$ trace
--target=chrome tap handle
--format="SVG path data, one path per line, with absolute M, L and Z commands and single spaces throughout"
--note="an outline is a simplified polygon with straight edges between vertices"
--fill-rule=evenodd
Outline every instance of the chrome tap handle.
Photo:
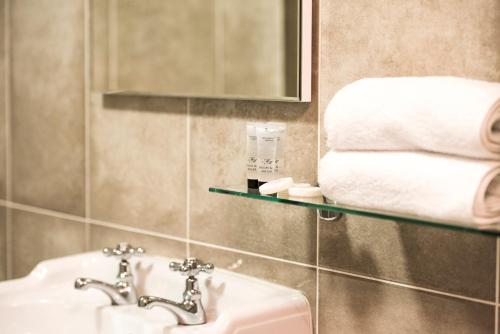
M 106 256 L 114 256 L 118 257 L 123 260 L 128 260 L 130 257 L 135 256 L 140 256 L 144 254 L 145 253 L 145 249 L 141 247 L 134 248 L 132 246 L 125 242 L 121 242 L 114 248 L 105 247 L 102 252 Z
M 189 276 L 193 277 L 198 275 L 201 271 L 210 275 L 214 269 L 214 265 L 210 263 L 205 263 L 195 258 L 186 258 L 182 263 L 176 262 L 171 262 L 169 265 L 170 270 L 180 273 L 185 276 Z
M 125 242 L 121 242 L 114 248 L 104 248 L 102 253 L 106 256 L 112 256 L 116 257 L 120 260 L 118 266 L 118 272 L 115 283 L 111 284 L 104 282 L 88 278 L 78 278 L 75 282 L 75 288 L 80 290 L 84 289 L 93 288 L 101 291 L 108 295 L 112 302 L 112 305 L 122 305 L 133 304 L 137 302 L 137 292 L 134 283 L 134 279 L 131 268 L 131 265 L 128 260 L 132 256 L 139 256 L 145 253 L 144 249 L 140 247 L 135 248 Z

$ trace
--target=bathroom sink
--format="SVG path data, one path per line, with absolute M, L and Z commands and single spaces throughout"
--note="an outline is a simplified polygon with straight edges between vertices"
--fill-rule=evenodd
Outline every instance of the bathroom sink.
M 207 324 L 192 326 L 177 325 L 176 320 L 168 311 L 158 308 L 148 310 L 139 308 L 135 305 L 110 306 L 109 298 L 98 290 L 77 291 L 73 288 L 76 277 L 89 277 L 110 282 L 114 281 L 118 263 L 116 259 L 103 257 L 101 253 L 94 252 L 40 262 L 27 277 L 0 283 L 0 332 L 12 334 L 51 334 L 55 333 L 90 334 L 94 333 L 111 334 L 191 334 L 312 334 L 312 325 L 309 304 L 304 296 L 298 291 L 250 277 L 217 268 L 212 275 L 199 277 L 203 305 L 206 311 Z M 155 295 L 174 300 L 181 300 L 186 278 L 169 270 L 169 263 L 175 259 L 151 256 L 144 256 L 130 261 L 135 275 L 135 282 L 139 295 Z

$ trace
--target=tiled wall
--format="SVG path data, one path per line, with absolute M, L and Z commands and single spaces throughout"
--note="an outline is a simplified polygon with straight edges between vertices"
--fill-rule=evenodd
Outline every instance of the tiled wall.
M 84 0 L 0 0 L 1 19 L 6 53 L 0 52 L 0 121 L 0 195 L 4 209 L 0 209 L 0 278 L 25 276 L 39 260 L 100 248 L 125 240 L 146 247 L 149 252 L 178 257 L 193 255 L 227 268 L 301 289 L 307 296 L 315 313 L 315 327 L 323 333 L 497 333 L 498 277 L 498 241 L 494 237 L 350 216 L 337 223 L 318 221 L 315 211 L 207 193 L 209 185 L 241 183 L 244 179 L 244 124 L 248 121 L 278 120 L 287 122 L 290 136 L 287 153 L 290 174 L 297 179 L 314 182 L 319 152 L 325 152 L 320 124 L 323 109 L 330 97 L 343 85 L 363 76 L 451 74 L 500 81 L 500 1 L 496 0 L 350 0 L 314 0 L 314 98 L 311 104 L 132 97 L 103 97 L 89 92 L 88 3 Z

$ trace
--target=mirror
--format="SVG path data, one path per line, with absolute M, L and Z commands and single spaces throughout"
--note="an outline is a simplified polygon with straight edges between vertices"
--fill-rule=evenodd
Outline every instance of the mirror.
M 92 4 L 92 42 L 93 90 L 106 93 L 219 98 L 300 101 L 310 101 L 311 71 L 311 0 L 104 0 L 94 0 Z

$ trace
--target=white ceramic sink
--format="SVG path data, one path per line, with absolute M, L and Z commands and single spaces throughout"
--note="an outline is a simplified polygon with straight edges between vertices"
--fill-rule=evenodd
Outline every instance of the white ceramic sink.
M 312 334 L 312 325 L 309 304 L 304 296 L 298 291 L 246 276 L 219 269 L 209 276 L 201 273 L 198 277 L 203 296 L 202 301 L 207 314 L 207 324 L 195 326 L 185 326 L 177 325 L 174 317 L 167 311 L 161 308 L 156 308 L 149 310 L 139 308 L 135 305 L 121 306 L 110 306 L 110 301 L 102 292 L 91 289 L 84 291 L 74 290 L 74 280 L 78 277 L 89 277 L 112 283 L 117 272 L 118 261 L 96 252 L 61 258 L 42 262 L 26 277 L 0 283 L 0 332 L 12 334 L 53 334 L 57 333 L 86 334 L 100 333 L 105 334 L 189 334 Z M 180 301 L 184 289 L 185 277 L 168 269 L 169 262 L 175 260 L 161 257 L 146 256 L 131 260 L 139 295 L 152 295 Z

